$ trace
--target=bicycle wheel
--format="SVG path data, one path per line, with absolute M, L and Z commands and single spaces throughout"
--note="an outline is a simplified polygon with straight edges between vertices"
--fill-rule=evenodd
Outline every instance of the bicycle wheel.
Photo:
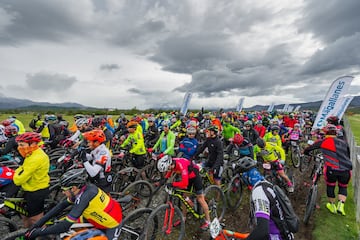
M 292 163 L 295 168 L 299 168 L 300 166 L 300 154 L 298 150 L 296 149 L 292 149 L 291 157 Z
M 136 177 L 136 180 L 145 180 L 149 182 L 153 187 L 154 188 L 154 192 L 157 192 L 161 187 L 160 180 L 162 179 L 162 175 L 157 169 L 156 164 L 152 163 L 143 168 L 139 171 Z
M 300 166 L 299 168 L 300 172 L 306 172 L 310 165 L 310 160 L 309 158 L 311 157 L 307 156 L 305 156 L 305 155 L 301 157 L 300 162 Z
M 176 206 L 174 206 L 174 213 L 172 221 L 170 221 L 170 204 L 164 204 L 153 210 L 146 222 L 146 225 L 141 239 L 147 240 L 160 239 L 164 240 L 167 239 L 176 240 L 180 240 L 184 238 L 185 234 L 185 224 L 181 210 Z M 176 222 L 180 224 L 175 227 L 172 225 Z
M 28 229 L 20 229 L 15 231 L 14 231 L 10 233 L 8 233 L 1 237 L 2 240 L 11 240 L 24 239 L 24 236 L 27 230 Z
M 226 201 L 225 196 L 223 192 L 219 187 L 215 185 L 210 185 L 212 186 L 207 187 L 204 192 L 206 202 L 207 202 L 209 208 L 210 214 L 210 215 L 212 219 L 216 217 L 221 221 L 224 216 L 226 208 Z
M 306 203 L 306 207 L 303 221 L 305 225 L 307 225 L 312 214 L 316 206 L 316 202 L 318 190 L 317 185 L 313 185 L 309 190 L 309 192 L 307 196 Z
M 146 181 L 142 180 L 141 180 L 134 182 L 127 186 L 122 192 L 122 197 L 129 195 L 131 196 L 131 201 L 127 203 L 122 203 L 123 212 L 127 212 L 140 208 L 149 207 L 152 200 L 153 193 L 153 189 L 151 184 Z
M 153 210 L 154 209 L 148 208 L 139 208 L 132 212 L 127 216 L 123 219 L 122 224 L 121 232 L 119 238 L 119 239 L 126 240 L 138 240 L 142 234 L 146 225 L 145 225 L 148 218 Z
M 13 221 L 9 219 L 4 217 L 0 217 L 0 232 L 3 234 L 5 234 L 16 231 L 18 229 L 18 225 Z
M 230 181 L 229 185 L 228 183 L 228 188 L 226 192 L 227 202 L 228 206 L 230 210 L 236 210 L 240 205 L 242 199 L 243 189 L 243 185 L 241 179 L 239 175 L 235 175 Z

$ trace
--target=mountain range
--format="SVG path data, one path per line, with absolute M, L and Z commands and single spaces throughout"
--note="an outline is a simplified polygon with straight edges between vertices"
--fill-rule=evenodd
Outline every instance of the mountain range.
M 57 103 L 41 102 L 36 102 L 26 99 L 21 99 L 5 97 L 0 96 L 0 110 L 13 109 L 20 109 L 25 108 L 23 109 L 42 108 L 69 108 L 84 109 L 95 108 L 91 107 L 85 106 L 81 104 L 70 102 Z M 309 109 L 316 110 L 321 106 L 322 101 L 314 101 L 316 102 L 295 103 L 289 104 L 294 107 L 294 108 L 299 105 L 301 106 L 301 109 Z M 259 111 L 268 109 L 268 105 L 256 105 L 249 108 L 245 108 L 244 110 L 255 111 Z M 360 96 L 355 96 L 349 106 L 349 108 L 355 108 L 360 107 Z M 284 104 L 274 105 L 274 109 L 283 109 Z

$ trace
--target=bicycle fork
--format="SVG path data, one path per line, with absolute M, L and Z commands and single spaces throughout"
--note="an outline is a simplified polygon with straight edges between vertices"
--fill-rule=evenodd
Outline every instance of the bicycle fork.
M 170 208 L 167 208 L 165 214 L 165 216 L 163 224 L 163 232 L 168 235 L 171 233 L 172 228 L 172 224 L 175 210 L 174 211 L 174 207 L 172 203 L 172 202 L 167 203 L 169 204 Z

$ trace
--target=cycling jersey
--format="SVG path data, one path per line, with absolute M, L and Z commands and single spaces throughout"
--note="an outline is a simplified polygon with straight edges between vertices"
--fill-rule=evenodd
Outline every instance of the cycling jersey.
M 173 156 L 174 155 L 174 151 L 175 139 L 176 138 L 175 134 L 171 131 L 169 130 L 166 136 L 164 131 L 161 133 L 159 138 L 155 144 L 153 148 L 153 149 L 157 149 L 159 146 L 160 152 Z M 163 143 L 167 142 L 166 143 L 166 144 Z
M 189 184 L 189 180 L 197 177 L 196 172 L 193 170 L 195 169 L 199 170 L 199 167 L 188 160 L 184 158 L 172 158 L 175 163 L 175 168 L 170 171 L 166 172 L 165 177 L 166 178 L 170 178 L 173 173 L 175 173 L 181 175 L 181 180 L 179 181 L 175 181 L 172 183 L 173 187 L 182 188 L 180 189 L 185 189 L 187 188 Z
M 50 178 L 48 174 L 50 166 L 49 158 L 44 151 L 39 147 L 38 149 L 34 150 L 30 155 L 25 158 L 23 164 L 16 169 L 13 180 L 16 185 L 20 186 L 23 190 L 31 192 L 35 191 L 49 187 Z
M 187 159 L 191 159 L 194 155 L 196 152 L 198 146 L 198 142 L 195 138 L 191 138 L 185 137 L 180 143 L 179 148 L 179 152 L 181 152 L 183 153 L 183 157 Z
M 266 133 L 263 139 L 264 139 L 265 142 L 271 142 L 276 144 L 280 147 L 282 147 L 282 143 L 280 135 L 278 134 L 274 135 L 271 131 L 267 133 Z
M 288 136 L 289 134 L 289 139 L 293 141 L 298 141 L 302 135 L 301 131 L 300 130 L 296 130 L 292 129 L 290 131 L 289 129 Z
M 241 134 L 241 133 L 240 129 L 239 129 L 228 123 L 226 123 L 223 125 L 223 129 L 222 134 L 225 140 L 227 140 L 234 137 L 234 134 L 237 133 Z
M 128 137 L 126 139 L 121 145 L 122 149 L 123 148 L 128 145 L 131 144 L 131 148 L 129 152 L 137 155 L 141 155 L 146 154 L 146 152 L 143 135 L 141 131 L 136 130 L 132 133 L 129 133 Z
M 193 156 L 197 156 L 205 150 L 205 148 L 208 148 L 209 153 L 208 160 L 206 165 L 209 167 L 214 169 L 223 166 L 223 157 L 224 153 L 223 150 L 223 145 L 219 138 L 216 137 L 212 138 L 210 137 L 206 139 L 206 140 L 198 149 L 195 155 Z
M 258 152 L 262 158 L 263 158 L 265 162 L 272 162 L 278 160 L 280 156 L 280 160 L 285 160 L 285 152 L 283 148 L 281 147 L 280 147 L 274 143 L 270 142 L 266 142 L 264 149 L 262 149 L 258 147 L 254 148 L 254 158 L 256 161 L 256 156 Z

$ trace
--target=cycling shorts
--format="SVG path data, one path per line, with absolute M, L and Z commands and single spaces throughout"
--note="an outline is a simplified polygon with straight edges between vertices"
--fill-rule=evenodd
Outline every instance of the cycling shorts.
M 28 212 L 28 216 L 26 217 L 32 217 L 44 212 L 44 208 L 45 200 L 49 195 L 49 189 L 47 188 L 43 189 L 42 189 L 32 192 L 25 191 L 24 194 L 24 198 L 26 202 L 26 208 Z

